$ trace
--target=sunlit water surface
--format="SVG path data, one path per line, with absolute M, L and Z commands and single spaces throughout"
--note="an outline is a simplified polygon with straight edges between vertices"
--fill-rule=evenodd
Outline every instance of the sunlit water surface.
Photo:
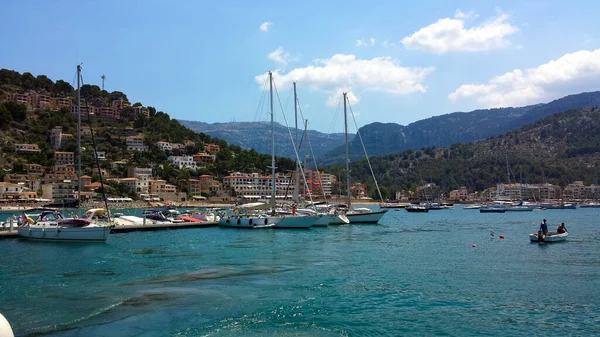
M 554 210 L 497 214 L 483 214 L 458 207 L 453 210 L 433 211 L 423 214 L 390 209 L 380 225 L 353 225 L 303 230 L 243 230 L 216 228 L 113 234 L 105 244 L 49 243 L 14 239 L 0 240 L 0 312 L 10 321 L 16 336 L 291 336 L 506 335 L 600 335 L 600 209 Z M 564 221 L 570 233 L 567 243 L 531 244 L 527 235 L 536 230 L 543 217 L 553 224 Z

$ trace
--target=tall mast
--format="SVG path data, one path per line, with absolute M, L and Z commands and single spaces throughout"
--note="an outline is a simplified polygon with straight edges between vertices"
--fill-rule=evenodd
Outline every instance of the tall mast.
M 271 158 L 271 169 L 272 181 L 271 198 L 271 202 L 272 212 L 275 212 L 276 185 L 275 172 L 275 145 L 274 122 L 273 98 L 273 83 L 272 72 L 269 72 L 270 97 L 270 103 L 271 123 L 272 145 Z
M 347 93 L 343 92 L 344 108 L 344 125 L 345 141 L 346 163 L 346 177 L 347 195 L 347 199 L 348 209 L 351 209 L 351 197 L 350 180 L 349 157 L 348 131 L 347 118 L 346 101 L 347 97 Z
M 304 122 L 304 139 L 306 139 L 307 127 L 308 120 L 306 119 Z M 307 161 L 307 147 L 305 143 L 304 148 L 304 157 L 303 162 L 306 163 Z M 308 186 L 307 182 L 304 186 L 303 200 L 306 200 L 307 186 Z M 311 203 L 312 201 L 312 196 L 311 198 Z M 306 165 L 305 163 L 304 165 Z
M 78 177 L 78 191 L 77 210 L 77 214 L 79 218 L 81 216 L 80 212 L 81 192 L 82 187 L 81 184 L 81 101 L 80 103 L 81 98 L 80 89 L 81 69 L 81 65 L 77 65 L 77 105 L 78 125 L 77 129 L 78 143 L 78 148 L 77 152 L 78 160 L 78 169 L 77 173 Z
M 505 153 L 506 163 L 507 170 L 508 184 L 508 192 L 510 201 L 512 201 L 512 194 L 510 176 L 510 170 L 508 160 L 507 153 Z
M 298 105 L 296 90 L 296 82 L 293 82 L 294 96 L 294 100 L 295 122 L 295 130 L 296 128 L 295 137 L 295 145 L 297 149 L 296 152 L 297 154 L 299 150 L 298 135 L 298 126 L 297 103 Z M 299 195 L 298 197 L 299 192 L 300 168 L 300 164 L 297 156 L 296 158 L 296 165 L 295 178 L 294 197 L 293 195 L 294 202 L 298 204 L 299 200 Z

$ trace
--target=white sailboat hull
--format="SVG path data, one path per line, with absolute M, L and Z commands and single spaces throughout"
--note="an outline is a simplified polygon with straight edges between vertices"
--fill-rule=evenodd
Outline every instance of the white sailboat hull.
M 349 222 L 348 218 L 345 215 L 341 214 L 339 215 L 321 215 L 313 225 L 313 227 L 326 227 L 329 225 L 339 225 L 348 224 Z
M 282 229 L 307 229 L 311 227 L 318 220 L 320 216 L 316 215 L 312 216 L 294 216 L 284 217 L 280 219 L 281 220 L 272 227 Z
M 245 228 L 249 229 L 256 228 L 264 228 L 273 227 L 283 218 L 273 217 L 258 218 L 238 217 L 224 217 L 219 220 L 219 226 L 223 227 L 236 228 Z
M 350 222 L 350 224 L 374 224 L 378 223 L 381 218 L 383 217 L 387 210 L 382 210 L 380 211 L 376 211 L 368 213 L 357 213 L 351 214 L 347 213 L 346 216 Z
M 74 228 L 70 227 L 64 228 L 53 226 L 34 226 L 29 226 L 19 227 L 18 230 L 19 236 L 29 239 L 56 241 L 76 241 L 99 242 L 105 242 L 109 236 L 110 228 L 106 226 L 80 227 Z

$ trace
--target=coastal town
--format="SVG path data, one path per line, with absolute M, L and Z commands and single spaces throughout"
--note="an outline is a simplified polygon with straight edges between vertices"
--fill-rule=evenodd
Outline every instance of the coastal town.
M 119 183 L 126 187 L 127 195 L 112 194 L 107 201 L 125 206 L 129 203 L 136 206 L 164 203 L 172 205 L 193 204 L 194 200 L 208 203 L 230 203 L 268 199 L 271 188 L 271 176 L 262 172 L 235 172 L 217 179 L 214 175 L 206 174 L 179 179 L 175 185 L 158 176 L 155 167 L 133 167 L 127 158 L 110 162 L 105 151 L 95 151 L 96 159 L 102 163 L 101 173 L 105 184 Z M 0 207 L 32 205 L 40 205 L 46 203 L 71 204 L 80 196 L 83 204 L 101 200 L 99 176 L 81 175 L 81 192 L 78 191 L 76 173 L 77 165 L 75 152 L 63 150 L 65 146 L 78 135 L 64 131 L 64 127 L 59 125 L 52 128 L 48 142 L 53 148 L 53 164 L 49 166 L 29 162 L 28 158 L 41 152 L 38 144 L 24 143 L 14 144 L 14 156 L 18 164 L 6 173 L 0 183 Z M 413 191 L 396 191 L 393 200 L 401 202 L 428 201 L 461 203 L 475 203 L 493 200 L 568 200 L 572 201 L 597 200 L 600 193 L 600 188 L 597 184 L 584 185 L 583 181 L 575 181 L 564 187 L 547 183 L 531 184 L 514 183 L 510 184 L 500 183 L 483 191 L 470 191 L 465 187 L 445 192 L 434 183 L 419 184 Z M 161 140 L 151 144 L 166 154 L 169 164 L 180 170 L 194 171 L 216 164 L 218 154 L 221 149 L 218 144 L 208 143 L 198 144 L 204 151 L 189 155 L 182 155 L 187 147 L 197 145 L 189 140 L 179 143 Z M 323 200 L 342 200 L 338 177 L 329 173 L 304 168 L 305 181 L 300 175 L 299 192 L 306 199 Z M 76 117 L 78 108 L 69 97 L 54 97 L 32 91 L 7 95 L 3 100 L 24 105 L 29 113 L 37 110 L 58 111 L 65 108 Z M 81 114 L 86 120 L 88 115 L 96 121 L 107 121 L 119 119 L 124 109 L 131 108 L 136 116 L 150 117 L 149 109 L 138 103 L 133 106 L 129 101 L 120 98 L 110 102 L 109 106 L 81 106 Z M 122 142 L 131 158 L 137 152 L 149 151 L 149 147 L 142 134 L 136 134 L 133 127 L 111 129 L 113 141 Z M 276 173 L 276 199 L 281 200 L 291 200 L 296 178 L 294 171 L 286 173 Z M 372 200 L 367 194 L 367 186 L 363 183 L 352 183 L 351 188 L 352 198 L 365 202 Z M 81 139 L 89 142 L 92 136 L 92 129 L 87 125 L 80 128 Z M 85 149 L 91 156 L 94 152 L 90 149 Z M 94 170 L 86 168 L 87 172 L 94 174 Z M 122 176 L 113 174 L 122 171 Z

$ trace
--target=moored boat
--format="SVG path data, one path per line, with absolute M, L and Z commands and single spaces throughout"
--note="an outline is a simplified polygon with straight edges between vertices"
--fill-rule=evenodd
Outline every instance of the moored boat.
M 110 226 L 99 225 L 86 218 L 64 218 L 58 211 L 52 210 L 45 210 L 40 213 L 36 219 L 32 219 L 26 212 L 24 215 L 25 223 L 18 227 L 19 236 L 29 239 L 55 241 L 75 241 L 98 242 L 105 242 L 109 236 L 110 230 Z
M 429 208 L 419 205 L 412 204 L 410 205 L 409 205 L 404 209 L 408 212 L 429 212 Z

